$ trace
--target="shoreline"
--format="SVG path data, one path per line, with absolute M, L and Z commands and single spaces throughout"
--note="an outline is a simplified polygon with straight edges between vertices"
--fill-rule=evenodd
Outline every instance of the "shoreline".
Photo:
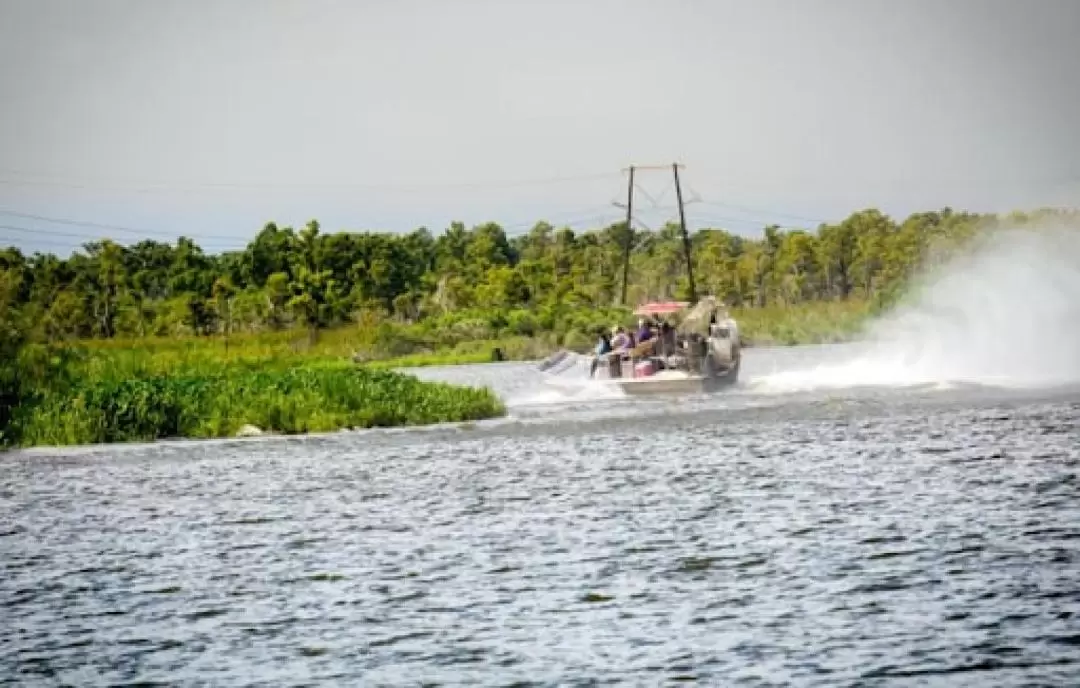
M 100 445 L 171 439 L 231 439 L 267 435 L 299 436 L 313 433 L 374 428 L 417 427 L 443 423 L 466 423 L 502 417 L 508 413 L 504 401 L 490 388 L 424 380 L 400 371 L 368 370 L 347 362 L 323 361 L 293 361 L 294 365 L 249 365 L 227 362 L 195 369 L 126 371 L 80 377 L 77 371 L 65 371 L 73 379 L 25 398 L 10 423 L 7 450 L 43 446 Z
M 168 437 L 146 440 L 75 444 L 40 444 L 24 446 L 0 447 L 0 459 L 24 456 L 48 456 L 53 454 L 74 455 L 93 453 L 105 449 L 139 451 L 146 447 L 168 448 L 194 446 L 200 447 L 263 442 L 301 442 L 344 437 L 349 434 L 384 437 L 399 434 L 423 432 L 458 432 L 463 433 L 482 428 L 488 423 L 496 423 L 507 420 L 508 414 L 475 420 L 438 422 L 416 425 L 382 426 L 359 428 L 343 428 L 302 433 L 267 433 L 249 436 L 193 437 Z
M 312 423 L 304 419 L 283 429 L 272 424 L 260 425 L 250 413 L 217 414 L 191 410 L 198 407 L 198 398 L 183 413 L 196 422 L 190 434 L 150 436 L 149 432 L 140 436 L 117 426 L 119 418 L 107 418 L 108 410 L 98 410 L 97 422 L 114 427 L 120 436 L 111 435 L 83 438 L 78 431 L 79 418 L 71 418 L 78 408 L 87 411 L 87 386 L 44 398 L 29 412 L 21 416 L 24 432 L 30 432 L 22 441 L 0 447 L 0 453 L 7 454 L 34 451 L 64 450 L 77 447 L 130 446 L 149 443 L 173 444 L 191 442 L 222 442 L 314 437 L 353 432 L 382 431 L 409 431 L 433 429 L 467 429 L 475 424 L 507 418 L 506 401 L 488 387 L 423 380 L 410 372 L 427 368 L 445 367 L 450 368 L 474 365 L 534 363 L 543 359 L 521 358 L 496 361 L 475 354 L 458 356 L 411 355 L 361 364 L 332 359 L 300 359 L 257 362 L 242 359 L 221 363 L 217 371 L 203 373 L 205 377 L 215 377 L 223 385 L 250 375 L 277 379 L 298 370 L 321 370 L 363 377 L 372 373 L 387 380 L 410 379 L 412 388 L 421 394 L 438 390 L 472 401 L 474 406 L 466 410 L 467 417 L 446 418 L 447 408 L 442 409 L 443 415 L 429 415 L 418 421 L 401 415 L 393 418 L 375 418 L 358 408 L 354 414 Z M 148 381 L 185 380 L 194 376 L 182 370 L 173 375 L 150 374 L 127 377 L 121 385 L 144 386 Z M 790 349 L 852 342 L 837 342 L 788 344 L 763 343 L 747 347 L 757 349 Z M 334 400 L 321 397 L 307 405 L 314 417 Z M 160 412 L 161 406 L 151 405 L 142 412 L 149 417 Z M 244 407 L 244 399 L 234 399 L 230 407 Z M 216 427 L 197 421 L 218 420 Z M 54 428 L 67 426 L 67 433 Z M 117 388 L 111 385 L 110 392 L 115 395 Z M 43 425 L 53 426 L 47 431 L 42 430 Z
M 244 435 L 296 436 L 379 427 L 407 428 L 499 418 L 507 414 L 505 403 L 490 387 L 428 381 L 412 374 L 424 368 L 464 366 L 497 362 L 516 363 L 537 362 L 564 348 L 588 356 L 594 342 L 584 333 L 598 328 L 611 319 L 590 311 L 565 335 L 546 329 L 527 335 L 504 332 L 497 336 L 478 336 L 433 322 L 404 323 L 388 321 L 320 330 L 315 333 L 294 329 L 227 335 L 85 339 L 51 344 L 27 343 L 23 352 L 35 367 L 0 438 L 2 451 L 45 446 L 97 445 L 164 440 L 242 439 Z M 841 343 L 855 339 L 867 311 L 863 303 L 837 303 L 761 309 L 733 313 L 741 326 L 745 349 Z
M 430 367 L 450 367 L 504 363 L 540 362 L 560 349 L 553 349 L 545 355 L 536 357 L 506 358 L 499 360 L 486 356 L 461 355 L 457 357 L 451 356 L 441 356 L 437 353 L 430 355 L 421 354 L 374 360 L 356 364 L 376 370 L 420 369 Z M 740 346 L 744 349 L 792 349 L 804 347 L 856 344 L 864 341 L 858 337 L 790 343 L 769 340 L 757 342 L 745 342 Z M 582 355 L 589 355 L 590 349 L 566 349 Z

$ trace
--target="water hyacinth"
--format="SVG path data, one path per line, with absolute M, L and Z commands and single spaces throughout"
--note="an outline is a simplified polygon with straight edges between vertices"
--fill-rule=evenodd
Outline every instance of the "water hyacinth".
M 201 438 L 234 436 L 244 425 L 253 425 L 265 431 L 290 434 L 362 428 L 480 420 L 505 414 L 505 407 L 491 390 L 424 381 L 398 372 L 365 369 L 348 363 L 312 363 L 287 366 L 261 366 L 227 365 L 127 377 L 90 377 L 46 394 L 36 403 L 26 405 L 15 422 L 19 445 L 60 445 L 153 440 L 178 437 Z

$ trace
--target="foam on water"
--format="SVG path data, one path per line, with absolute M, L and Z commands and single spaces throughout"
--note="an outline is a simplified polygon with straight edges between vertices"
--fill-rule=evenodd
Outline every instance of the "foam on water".
M 1059 225 L 1000 230 L 985 237 L 975 249 L 925 277 L 909 302 L 871 325 L 865 345 L 855 358 L 763 376 L 748 383 L 755 392 L 772 393 L 871 386 L 951 385 L 957 383 L 1026 388 L 1080 383 L 1080 227 Z
M 507 399 L 507 405 L 512 408 L 519 407 L 557 405 L 573 402 L 577 403 L 595 401 L 624 399 L 625 395 L 617 386 L 606 384 L 602 381 L 588 378 L 589 357 L 570 352 L 564 359 L 565 363 L 550 371 L 541 373 L 539 383 L 527 391 Z

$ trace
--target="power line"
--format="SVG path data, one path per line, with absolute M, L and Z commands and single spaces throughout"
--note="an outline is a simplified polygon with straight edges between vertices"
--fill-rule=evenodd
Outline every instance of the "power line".
M 65 237 L 87 241 L 98 241 L 106 239 L 113 240 L 109 237 L 103 237 L 86 233 L 65 232 L 49 228 L 34 228 L 17 226 L 4 224 L 0 224 L 0 230 L 4 230 L 29 235 L 34 235 L 37 241 L 42 241 L 41 236 L 52 237 Z M 212 244 L 216 241 L 224 241 L 236 243 L 242 242 L 246 245 L 247 241 L 238 237 L 233 237 L 228 239 L 212 239 L 208 242 L 199 242 Z M 194 240 L 201 239 L 198 237 L 188 237 Z M 52 242 L 58 245 L 61 242 Z
M 38 186 L 80 189 L 100 189 L 127 191 L 139 193 L 204 190 L 311 190 L 326 189 L 347 190 L 398 191 L 402 192 L 444 190 L 487 189 L 514 188 L 614 178 L 615 173 L 609 172 L 567 176 L 510 180 L 496 180 L 467 182 L 394 184 L 376 183 L 308 183 L 210 182 L 194 183 L 168 182 L 130 183 L 126 189 L 124 183 L 109 184 L 46 180 L 11 179 L 11 175 L 26 174 L 16 171 L 5 171 L 0 173 L 9 177 L 0 179 L 0 185 L 15 186 Z
M 52 230 L 43 230 L 39 229 L 0 224 L 0 229 L 27 234 L 66 237 L 81 239 L 90 238 L 85 234 L 74 233 Z
M 741 217 L 742 218 L 716 214 L 706 211 L 692 211 L 688 210 L 688 213 L 692 213 L 695 219 L 704 221 L 726 223 L 737 225 L 755 225 L 759 226 L 778 225 L 784 227 L 791 227 L 801 229 L 809 229 L 808 227 L 798 226 L 780 222 L 769 219 Z
M 0 224 L 0 229 L 33 236 L 32 245 L 43 245 L 60 247 L 76 250 L 82 248 L 84 243 L 102 239 L 94 235 L 60 231 L 53 229 L 39 229 Z M 599 229 L 620 220 L 613 214 L 576 217 L 552 224 L 555 229 L 568 228 L 575 229 L 584 224 L 591 228 Z M 190 237 L 204 249 L 209 249 L 217 253 L 242 250 L 251 241 L 237 238 L 231 240 L 236 243 L 228 247 L 221 247 L 201 241 L 196 237 Z M 503 228 L 509 237 L 522 235 L 526 232 L 512 232 L 513 229 L 530 229 L 540 221 Z M 65 241 L 60 238 L 65 237 L 83 241 L 77 242 Z M 245 246 L 237 246 L 241 241 Z M 120 241 L 121 246 L 126 242 Z
M 77 249 L 90 242 L 105 239 L 98 235 L 82 232 L 71 232 L 49 228 L 20 227 L 13 225 L 0 225 L 0 230 L 28 235 L 33 238 L 27 242 L 34 245 L 62 246 L 66 248 Z M 222 238 L 206 240 L 195 235 L 188 236 L 202 247 L 216 253 L 223 253 L 233 251 L 242 251 L 245 246 L 251 243 L 251 239 L 243 239 L 238 237 Z M 569 218 L 559 221 L 553 221 L 552 225 L 558 228 L 566 227 L 577 228 L 583 224 L 589 224 L 593 227 L 598 228 L 617 220 L 616 217 L 592 214 Z M 510 226 L 499 226 L 511 237 L 525 232 L 515 232 L 514 229 L 530 229 L 543 219 Z M 133 241 L 117 241 L 130 247 Z M 65 241 L 61 238 L 76 240 L 76 242 Z M 217 242 L 225 242 L 224 246 Z
M 56 218 L 4 209 L 0 209 L 1 214 L 59 224 L 90 227 L 128 234 L 143 236 L 158 236 L 172 239 L 184 234 L 179 232 L 168 232 L 63 218 Z M 696 202 L 706 205 L 773 217 L 783 217 L 820 224 L 822 220 L 805 216 L 702 199 L 700 195 L 687 184 L 694 197 L 686 202 L 686 206 Z M 610 172 L 589 175 L 571 176 L 501 182 L 490 182 L 488 186 L 502 185 L 506 187 L 612 177 Z M 652 201 L 652 208 L 642 208 L 638 212 L 660 210 L 665 207 L 659 203 L 667 192 L 666 188 L 659 198 L 653 199 L 639 184 L 635 186 Z M 204 240 L 236 241 L 236 237 L 211 234 L 199 234 Z M 441 188 L 461 188 L 480 187 L 485 185 L 479 182 L 467 182 L 456 184 L 442 185 Z M 341 188 L 380 188 L 385 189 L 396 188 L 391 185 L 337 185 Z M 240 188 L 244 186 L 240 184 L 207 184 L 206 187 L 217 187 Z M 411 185 L 413 189 L 432 188 L 440 188 L 439 185 Z M 727 218 L 727 222 L 751 223 L 755 221 Z M 264 185 L 264 188 L 284 188 L 288 185 Z M 522 225 L 534 224 L 534 221 L 525 221 Z
M 699 202 L 703 204 L 720 208 L 725 208 L 753 214 L 765 215 L 773 217 L 785 217 L 790 219 L 799 220 L 816 224 L 825 224 L 827 221 L 816 218 L 781 212 L 732 204 L 712 201 L 702 199 Z
M 250 243 L 250 239 L 212 234 L 188 234 L 181 232 L 167 232 L 157 229 L 136 228 L 119 225 L 67 218 L 54 217 L 0 208 L 0 214 L 26 219 L 71 226 L 92 228 L 137 236 L 141 238 L 162 237 L 174 240 L 183 235 L 204 242 Z M 559 216 L 581 215 L 575 218 L 552 222 L 564 226 L 572 226 L 586 221 L 611 224 L 620 220 L 600 211 L 606 210 L 607 206 L 550 214 L 539 219 L 505 224 L 496 222 L 509 234 L 521 229 L 528 229 L 542 221 L 550 221 Z M 786 217 L 821 222 L 804 216 L 752 208 L 725 203 L 702 200 L 699 194 L 693 191 L 697 201 L 705 205 L 733 209 L 775 217 Z M 39 229 L 0 224 L 0 228 L 16 232 L 30 234 L 44 234 L 91 239 L 90 235 L 58 231 L 54 229 Z M 696 213 L 697 219 L 724 224 L 776 224 L 762 220 L 713 216 Z M 505 185 L 553 182 L 590 178 L 608 178 L 610 173 L 586 176 L 551 178 L 540 180 L 506 182 Z M 649 214 L 664 209 L 657 201 L 650 196 L 653 206 L 639 209 L 637 215 L 642 213 Z M 632 223 L 652 232 L 650 227 L 638 217 L 633 217 Z M 461 187 L 478 185 L 476 183 L 468 183 L 455 186 Z M 667 192 L 665 188 L 662 198 Z M 639 186 L 638 190 L 645 193 Z
M 160 236 L 174 239 L 180 236 L 213 240 L 236 241 L 240 237 L 208 234 L 186 234 L 182 232 L 168 232 L 158 229 L 137 228 L 83 220 L 47 216 L 38 214 L 0 208 L 0 215 L 8 215 L 14 217 L 70 226 L 95 228 L 140 236 Z M 540 221 L 551 220 L 568 215 L 594 217 L 601 211 L 606 210 L 608 206 L 594 206 L 589 208 L 578 209 L 545 215 L 536 220 L 519 221 L 507 224 L 498 223 L 505 230 L 523 227 L 530 227 Z M 16 231 L 41 232 L 78 237 L 88 237 L 91 235 L 66 233 L 50 229 L 37 229 L 5 226 Z
M 52 217 L 0 208 L 0 215 L 6 215 L 56 224 L 94 228 L 104 230 L 141 236 L 160 236 L 174 239 L 185 234 L 181 232 L 171 233 L 160 230 L 142 229 L 67 218 Z M 234 236 L 230 237 L 222 235 L 211 235 L 203 234 L 203 239 L 234 241 L 238 239 Z
M 602 212 L 610 210 L 607 206 L 597 206 L 578 210 L 552 214 L 548 213 L 536 219 L 510 223 L 501 227 L 508 233 L 514 230 L 525 229 L 530 229 L 540 222 L 547 222 L 553 225 L 560 225 L 573 224 L 599 217 L 604 217 L 611 213 Z M 556 220 L 556 218 L 568 216 L 569 215 L 577 216 L 577 219 L 570 219 Z
M 33 240 L 33 244 L 41 244 L 60 247 L 73 248 L 71 242 L 60 240 L 54 237 L 61 236 L 77 236 L 72 234 L 52 234 L 46 233 L 43 237 L 40 232 L 23 228 L 5 225 L 0 225 L 0 229 L 20 232 L 24 232 L 36 235 Z
M 34 228 L 0 224 L 0 230 L 4 230 L 32 236 L 31 244 L 77 249 L 82 248 L 84 243 L 101 240 L 102 237 L 85 233 L 67 232 L 50 228 Z M 622 217 L 614 213 L 584 215 L 550 223 L 556 231 L 562 228 L 580 229 L 583 224 L 588 229 L 600 230 L 610 225 L 625 221 Z M 211 242 L 202 241 L 198 236 L 191 236 L 201 247 L 219 252 L 242 250 L 251 240 L 234 237 L 227 239 L 229 246 L 218 246 Z M 751 220 L 706 216 L 693 218 L 698 223 L 707 223 L 715 226 L 699 227 L 698 231 L 710 229 L 720 229 L 735 223 L 747 224 L 755 222 Z M 524 222 L 512 225 L 501 226 L 509 237 L 522 235 L 538 223 L 547 220 L 541 219 L 536 221 Z M 648 232 L 657 232 L 651 225 L 635 217 L 634 222 L 635 226 Z M 81 240 L 73 246 L 71 241 L 66 241 L 61 238 Z M 804 228 L 792 227 L 782 227 L 786 230 Z M 763 226 L 767 223 L 758 223 Z
M 747 224 L 777 224 L 775 218 L 785 218 L 818 225 L 827 223 L 827 221 L 806 216 L 735 204 L 704 199 L 691 185 L 688 181 L 682 179 L 682 184 L 688 192 L 688 197 L 683 203 L 689 213 L 689 205 L 699 204 L 766 217 L 770 220 L 723 218 L 724 222 Z M 671 182 L 656 199 L 641 186 L 640 180 L 635 180 L 634 188 L 645 196 L 651 202 L 651 206 L 634 209 L 638 212 L 656 211 L 664 209 L 670 209 L 674 212 L 675 207 L 662 205 L 661 202 L 672 186 Z M 667 166 L 635 168 L 638 169 L 668 169 Z M 624 204 L 617 199 L 613 204 L 618 207 L 625 208 Z

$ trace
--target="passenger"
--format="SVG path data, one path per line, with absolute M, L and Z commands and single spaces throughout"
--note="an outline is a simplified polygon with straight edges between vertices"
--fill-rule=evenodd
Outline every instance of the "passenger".
M 609 377 L 614 378 L 622 377 L 622 360 L 624 356 L 629 354 L 632 343 L 631 339 L 623 326 L 614 326 L 613 329 L 614 336 L 611 344 L 612 354 L 608 356 L 609 368 Z
M 612 350 L 617 351 L 622 351 L 629 348 L 631 346 L 629 338 L 624 327 L 620 326 L 616 326 L 612 328 L 614 336 L 611 343 Z
M 599 339 L 595 348 L 595 355 L 592 361 L 590 369 L 590 378 L 593 377 L 601 359 L 612 351 L 611 342 L 609 336 L 606 332 L 601 332 Z
M 677 352 L 676 331 L 667 320 L 661 322 L 660 333 L 660 339 L 659 343 L 664 356 L 672 356 Z
M 647 341 L 652 338 L 652 332 L 648 322 L 645 318 L 639 318 L 639 329 L 637 335 L 637 341 L 640 343 Z

